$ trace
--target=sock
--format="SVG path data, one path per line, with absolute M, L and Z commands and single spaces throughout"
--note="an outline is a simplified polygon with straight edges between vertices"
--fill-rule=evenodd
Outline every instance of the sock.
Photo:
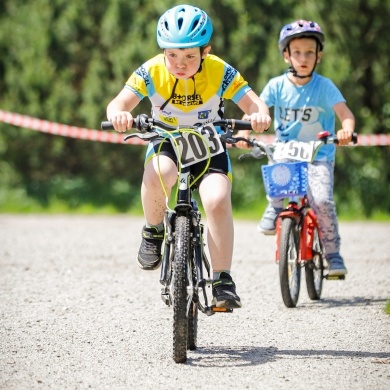
M 152 228 L 156 229 L 157 232 L 161 232 L 164 231 L 164 224 L 162 221 L 160 224 L 156 225 L 148 224 L 150 223 L 146 222 L 146 227 L 148 228 Z
M 213 280 L 217 280 L 220 279 L 220 275 L 223 271 L 224 272 L 228 274 L 232 273 L 231 272 L 230 270 L 223 270 L 221 271 L 217 271 L 219 272 L 214 271 L 213 274 Z

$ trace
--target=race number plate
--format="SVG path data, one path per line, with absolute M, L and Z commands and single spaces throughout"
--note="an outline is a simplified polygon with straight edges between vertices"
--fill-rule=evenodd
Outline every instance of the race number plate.
M 170 139 L 178 158 L 181 159 L 182 167 L 186 167 L 207 159 L 210 157 L 217 155 L 223 152 L 224 150 L 221 140 L 215 128 L 211 123 L 202 128 L 198 135 L 193 132 L 181 132 L 173 138 Z
M 273 156 L 275 160 L 294 160 L 301 161 L 312 162 L 319 148 L 322 144 L 322 141 L 299 142 L 300 141 L 290 141 L 285 143 L 279 142 L 277 143 L 274 151 Z

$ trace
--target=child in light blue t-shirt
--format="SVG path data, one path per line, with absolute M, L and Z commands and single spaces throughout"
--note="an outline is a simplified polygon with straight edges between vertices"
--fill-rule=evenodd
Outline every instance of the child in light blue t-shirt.
M 274 107 L 274 127 L 278 141 L 284 142 L 289 140 L 308 141 L 317 140 L 317 134 L 321 131 L 329 131 L 332 135 L 336 135 L 340 145 L 347 145 L 351 140 L 355 124 L 354 116 L 341 93 L 331 80 L 318 74 L 314 71 L 317 64 L 321 61 L 325 39 L 323 32 L 317 23 L 309 21 L 299 20 L 283 27 L 280 33 L 279 44 L 279 49 L 285 61 L 289 66 L 289 71 L 269 81 L 259 96 L 269 107 Z M 322 243 L 326 253 L 326 258 L 329 265 L 329 275 L 336 276 L 346 275 L 347 271 L 340 253 L 340 239 L 338 227 L 338 221 L 333 194 L 335 149 L 335 145 L 324 145 L 320 149 L 313 163 L 309 165 L 309 185 L 308 196 L 310 204 L 317 216 L 320 227 Z M 275 221 L 278 213 L 283 209 L 283 199 L 269 199 L 269 203 L 257 229 L 264 234 L 275 234 Z M 335 120 L 336 114 L 343 127 L 335 133 Z

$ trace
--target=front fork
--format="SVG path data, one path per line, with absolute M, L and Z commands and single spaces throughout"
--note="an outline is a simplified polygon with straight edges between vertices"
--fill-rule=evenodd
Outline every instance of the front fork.
M 204 250 L 205 245 L 203 241 L 204 227 L 201 223 L 201 214 L 198 209 L 196 201 L 192 198 L 191 203 L 192 208 L 189 211 L 192 219 L 191 224 L 191 233 L 190 254 L 188 270 L 195 275 L 188 275 L 188 284 L 187 288 L 188 294 L 188 309 L 191 302 L 195 303 L 200 311 L 209 316 L 219 312 L 231 313 L 233 309 L 217 309 L 209 305 L 206 289 L 212 282 L 210 264 Z M 161 295 L 163 301 L 167 306 L 171 306 L 173 302 L 172 297 L 171 290 L 174 256 L 174 242 L 175 236 L 174 227 L 175 225 L 176 211 L 167 211 L 165 217 L 165 240 L 160 279 L 160 283 L 162 284 Z M 207 273 L 207 278 L 204 277 L 203 266 Z M 202 301 L 199 296 L 199 293 L 203 296 Z
M 282 222 L 284 218 L 294 218 L 296 221 L 300 229 L 299 254 L 299 262 L 305 262 L 313 258 L 313 251 L 314 229 L 317 225 L 317 220 L 313 211 L 306 207 L 299 207 L 297 203 L 291 202 L 278 216 L 276 222 L 276 239 L 277 243 L 276 248 L 276 262 L 278 262 L 280 257 L 280 239 Z
M 313 259 L 313 248 L 314 234 L 314 230 L 317 225 L 317 221 L 316 217 L 314 213 L 311 209 L 306 210 L 306 214 L 303 218 L 303 222 L 301 231 L 300 250 L 300 255 L 301 261 L 308 261 Z
M 300 228 L 299 235 L 299 262 L 304 262 L 313 259 L 313 251 L 314 229 L 317 225 L 317 219 L 314 213 L 310 208 L 304 207 L 299 207 L 297 203 L 291 202 L 278 216 L 276 220 L 276 262 L 279 262 L 280 254 L 279 256 L 280 246 L 280 238 L 283 218 L 294 218 Z
M 162 256 L 162 260 L 160 276 L 160 282 L 163 286 L 161 290 L 161 297 L 164 303 L 168 306 L 172 306 L 172 296 L 170 292 L 170 287 L 172 279 L 172 271 L 174 251 L 173 249 L 174 245 L 174 233 L 173 228 L 176 216 L 176 212 L 168 210 L 166 210 L 165 215 L 164 221 L 165 229 L 165 233 L 164 250 Z
M 190 300 L 196 303 L 200 309 L 205 312 L 208 305 L 208 300 L 206 292 L 206 286 L 211 279 L 210 264 L 204 252 L 204 246 L 203 237 L 204 227 L 201 223 L 201 215 L 195 199 L 191 199 L 191 206 L 188 210 L 191 220 L 190 254 L 188 270 L 196 275 L 188 275 L 188 284 L 187 289 Z M 170 290 L 172 280 L 174 256 L 174 243 L 175 235 L 174 228 L 177 211 L 171 211 L 167 210 L 165 216 L 165 239 L 160 278 L 160 283 L 162 284 L 161 295 L 163 302 L 170 306 L 172 305 L 172 296 Z M 202 291 L 204 306 L 199 302 L 199 291 Z M 207 281 L 203 276 L 203 264 L 207 273 Z

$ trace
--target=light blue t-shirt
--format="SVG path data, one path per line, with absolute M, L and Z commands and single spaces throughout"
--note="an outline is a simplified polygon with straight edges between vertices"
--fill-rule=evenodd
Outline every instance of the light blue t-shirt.
M 274 78 L 269 81 L 260 95 L 260 98 L 265 102 L 268 107 L 274 107 L 274 126 L 276 134 L 278 140 L 283 142 L 291 140 L 306 141 L 317 140 L 317 134 L 322 131 L 329 131 L 333 136 L 335 133 L 335 113 L 333 108 L 337 103 L 346 102 L 343 96 L 339 90 L 331 80 L 314 72 L 310 81 L 306 84 L 302 86 L 295 86 L 288 78 L 286 73 L 280 76 Z M 324 145 L 320 149 L 315 159 L 317 161 L 334 161 L 335 155 L 335 145 Z

